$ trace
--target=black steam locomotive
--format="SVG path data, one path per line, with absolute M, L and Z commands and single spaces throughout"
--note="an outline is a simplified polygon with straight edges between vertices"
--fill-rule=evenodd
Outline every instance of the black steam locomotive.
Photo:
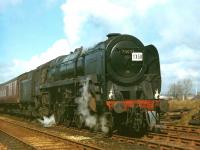
M 112 130 L 127 131 L 135 135 L 143 135 L 159 121 L 159 94 L 161 87 L 161 81 L 159 57 L 157 50 L 153 45 L 144 46 L 142 42 L 135 37 L 130 35 L 113 33 L 107 35 L 108 39 L 99 43 L 93 47 L 86 50 L 82 48 L 78 48 L 73 52 L 68 55 L 61 56 L 40 66 L 36 69 L 21 75 L 7 82 L 0 85 L 0 102 L 1 110 L 11 113 L 20 114 L 37 118 L 54 114 L 56 122 L 70 126 L 75 126 L 81 128 L 90 125 L 91 118 L 95 122 L 92 128 L 100 128 L 96 126 L 106 129 L 106 133 L 111 133 Z M 103 124 L 102 122 L 102 118 L 104 118 Z

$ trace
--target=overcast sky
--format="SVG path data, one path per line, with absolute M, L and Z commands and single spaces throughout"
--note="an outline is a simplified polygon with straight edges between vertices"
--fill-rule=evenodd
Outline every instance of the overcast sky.
M 185 78 L 191 78 L 195 85 L 198 81 L 200 85 L 200 10 L 199 0 L 184 1 L 180 0 L 0 0 L 0 83 L 8 80 L 26 71 L 33 69 L 42 64 L 60 55 L 67 54 L 76 47 L 89 47 L 102 40 L 106 40 L 106 35 L 111 32 L 124 33 L 133 35 L 140 39 L 145 45 L 152 44 L 156 46 L 159 52 L 162 72 L 162 92 L 165 93 L 169 84 Z

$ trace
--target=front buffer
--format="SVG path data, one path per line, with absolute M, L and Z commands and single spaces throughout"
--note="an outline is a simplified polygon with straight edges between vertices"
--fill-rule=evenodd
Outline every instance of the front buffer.
M 113 129 L 118 131 L 121 134 L 127 134 L 131 136 L 138 137 L 140 137 L 144 135 L 149 131 L 154 129 L 156 124 L 159 123 L 160 104 L 160 100 L 122 100 L 124 101 L 114 100 L 111 99 L 106 101 L 106 104 L 110 112 L 112 112 L 114 120 Z

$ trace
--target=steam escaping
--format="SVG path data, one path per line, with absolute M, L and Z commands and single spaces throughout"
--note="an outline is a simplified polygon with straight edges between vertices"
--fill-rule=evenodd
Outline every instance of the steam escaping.
M 107 133 L 109 132 L 109 129 L 107 125 L 108 125 L 107 121 L 108 122 L 106 117 L 104 116 L 103 115 L 100 119 L 101 129 L 102 132 Z
M 159 98 L 160 95 L 158 90 L 159 89 L 155 90 L 154 98 L 156 99 L 160 99 Z
M 110 99 L 115 100 L 113 99 L 118 100 L 123 100 L 124 98 L 123 99 L 123 94 L 121 92 L 118 88 L 118 87 L 113 84 L 112 85 L 109 92 L 108 97 Z
M 148 113 L 150 121 L 150 129 L 152 129 L 156 124 L 156 112 L 154 111 L 148 111 Z
M 114 99 L 115 95 L 114 94 L 114 85 L 112 83 L 112 86 L 109 92 L 109 96 L 108 94 L 109 99 Z
M 91 115 L 90 111 L 88 107 L 88 104 L 91 99 L 92 99 L 92 95 L 90 94 L 88 90 L 89 86 L 89 77 L 88 79 L 87 77 L 86 82 L 83 83 L 83 87 L 81 93 L 81 97 L 80 97 L 76 99 L 76 103 L 78 104 L 78 113 L 82 115 L 84 119 L 85 125 L 90 128 L 94 128 L 96 126 L 97 122 L 97 117 L 95 115 Z
M 87 117 L 86 115 L 85 122 L 86 126 L 90 128 L 92 128 L 96 127 L 97 123 L 97 116 L 88 115 Z
M 42 119 L 38 119 L 39 122 L 45 127 L 51 127 L 55 125 L 56 124 L 54 115 L 52 115 L 49 117 L 43 116 L 43 121 Z
M 76 103 L 78 104 L 78 114 L 82 116 L 84 120 L 85 126 L 90 128 L 91 129 L 97 130 L 101 130 L 102 132 L 107 133 L 109 132 L 109 129 L 107 125 L 108 125 L 108 121 L 105 115 L 99 116 L 95 113 L 96 114 L 91 114 L 90 107 L 89 109 L 89 104 L 90 102 L 93 98 L 89 90 L 89 83 L 90 79 L 88 77 L 86 81 L 86 82 L 83 83 L 83 87 L 81 93 L 81 97 L 80 97 L 76 99 Z

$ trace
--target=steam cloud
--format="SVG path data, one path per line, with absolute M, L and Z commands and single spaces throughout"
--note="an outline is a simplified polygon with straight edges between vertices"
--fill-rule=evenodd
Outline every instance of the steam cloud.
M 42 119 L 38 119 L 39 122 L 45 127 L 51 127 L 55 125 L 56 123 L 55 124 L 55 119 L 54 115 L 52 115 L 49 117 L 43 116 L 43 121 Z
M 101 131 L 105 133 L 108 133 L 109 131 L 109 129 L 107 125 L 107 121 L 108 121 L 105 116 L 103 116 L 100 118 L 100 122 L 101 126 L 100 124 L 101 128 Z
M 85 123 L 86 126 L 90 128 L 94 128 L 97 124 L 97 117 L 95 115 L 91 115 L 90 111 L 88 107 L 88 103 L 89 101 L 92 97 L 93 96 L 89 93 L 88 89 L 89 85 L 89 77 L 86 81 L 86 83 L 83 83 L 83 85 L 81 97 L 76 99 L 76 103 L 78 104 L 78 112 L 83 116 Z
M 88 90 L 89 86 L 89 79 L 88 77 L 86 81 L 83 85 L 81 97 L 76 99 L 76 103 L 78 104 L 78 112 L 83 116 L 85 124 L 85 126 L 90 128 L 91 129 L 100 130 L 105 133 L 108 133 L 109 129 L 107 126 L 108 119 L 107 121 L 107 119 L 104 115 L 100 116 L 95 115 L 91 114 L 89 109 L 88 104 L 92 96 L 89 92 Z

